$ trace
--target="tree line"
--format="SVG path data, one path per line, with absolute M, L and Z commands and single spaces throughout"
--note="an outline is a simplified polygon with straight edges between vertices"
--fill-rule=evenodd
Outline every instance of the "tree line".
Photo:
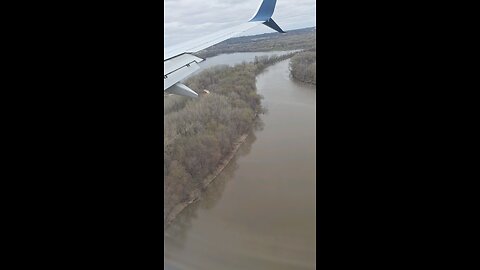
M 291 76 L 295 79 L 303 82 L 312 84 L 316 84 L 316 49 L 311 49 L 313 50 L 305 51 L 301 52 L 292 57 L 290 61 L 290 70 Z
M 164 97 L 164 210 L 165 218 L 175 205 L 188 200 L 192 191 L 201 189 L 203 180 L 215 170 L 221 162 L 231 151 L 236 140 L 252 128 L 257 115 L 264 112 L 261 102 L 262 97 L 256 92 L 255 77 L 268 66 L 292 56 L 293 54 L 277 56 L 256 57 L 253 63 L 243 63 L 233 67 L 225 66 L 219 66 L 207 69 L 195 76 L 189 78 L 185 83 L 196 92 L 200 92 L 205 89 L 211 92 L 196 99 L 179 96 Z

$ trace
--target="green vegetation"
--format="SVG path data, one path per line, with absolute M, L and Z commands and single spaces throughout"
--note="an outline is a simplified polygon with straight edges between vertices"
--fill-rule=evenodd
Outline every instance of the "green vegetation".
M 263 112 L 261 101 L 262 97 L 256 92 L 255 77 L 267 67 L 279 61 L 292 57 L 294 53 L 280 56 L 262 57 L 257 57 L 253 63 L 244 63 L 233 67 L 221 66 L 208 69 L 189 79 L 185 83 L 196 92 L 200 92 L 207 88 L 211 93 L 203 95 L 198 99 L 194 99 L 178 96 L 169 96 L 164 98 L 164 166 L 165 170 L 164 181 L 165 198 L 164 209 L 165 218 L 176 205 L 191 200 L 193 192 L 202 188 L 204 179 L 214 171 L 228 154 L 232 152 L 233 145 L 242 135 L 248 133 L 254 125 L 258 114 Z
M 288 31 L 286 34 L 278 33 L 271 33 L 259 35 L 233 38 L 220 43 L 198 53 L 196 55 L 203 58 L 212 57 L 216 55 L 225 53 L 246 52 L 273 51 L 300 50 L 308 50 L 316 46 L 316 28 L 307 28 Z
M 314 48 L 313 50 L 301 52 L 292 57 L 290 63 L 290 71 L 293 78 L 303 82 L 312 84 L 316 84 L 316 51 Z

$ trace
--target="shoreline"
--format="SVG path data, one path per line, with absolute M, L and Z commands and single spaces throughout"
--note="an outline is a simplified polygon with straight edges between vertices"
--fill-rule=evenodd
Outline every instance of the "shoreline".
M 178 214 L 179 214 L 186 208 L 191 204 L 199 200 L 202 193 L 202 189 L 207 187 L 211 182 L 217 178 L 219 174 L 223 171 L 233 158 L 238 151 L 240 147 L 246 140 L 249 134 L 247 133 L 241 136 L 237 139 L 233 145 L 232 151 L 220 162 L 218 167 L 214 171 L 214 172 L 204 179 L 202 182 L 201 188 L 196 188 L 193 192 L 189 194 L 189 200 L 185 202 L 180 203 L 173 208 L 165 219 L 164 230 L 174 221 Z
M 312 86 L 315 86 L 316 88 L 316 83 L 304 81 L 295 77 L 290 73 L 291 78 L 295 81 L 301 83 Z

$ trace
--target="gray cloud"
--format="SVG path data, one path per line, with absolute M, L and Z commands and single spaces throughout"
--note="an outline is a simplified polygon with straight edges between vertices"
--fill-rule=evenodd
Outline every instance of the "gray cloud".
M 249 20 L 257 10 L 261 0 L 164 0 L 164 26 L 165 34 L 164 38 L 165 46 L 171 46 L 187 40 L 199 37 Z M 275 11 L 273 17 L 278 24 L 285 30 L 315 26 L 315 0 L 277 0 Z M 244 35 L 249 35 L 274 32 L 267 27 L 262 25 L 255 28 L 244 33 Z

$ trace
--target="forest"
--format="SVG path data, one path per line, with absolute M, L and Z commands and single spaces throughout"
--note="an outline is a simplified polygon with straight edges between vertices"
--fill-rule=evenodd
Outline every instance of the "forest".
M 300 81 L 311 84 L 316 84 L 316 49 L 310 49 L 312 50 L 303 51 L 298 53 L 290 59 L 290 72 L 292 77 L 297 80 Z
M 264 112 L 261 103 L 262 98 L 256 91 L 255 77 L 268 66 L 291 57 L 296 53 L 291 53 L 287 55 L 256 57 L 254 62 L 240 64 L 233 67 L 227 66 L 219 66 L 207 69 L 195 76 L 188 78 L 185 83 L 197 93 L 207 89 L 210 94 L 205 94 L 196 99 L 179 96 L 165 96 L 164 102 L 164 220 L 176 205 L 191 200 L 193 192 L 203 188 L 203 180 L 216 169 L 224 157 L 231 153 L 234 143 L 244 134 L 251 130 L 258 115 Z

